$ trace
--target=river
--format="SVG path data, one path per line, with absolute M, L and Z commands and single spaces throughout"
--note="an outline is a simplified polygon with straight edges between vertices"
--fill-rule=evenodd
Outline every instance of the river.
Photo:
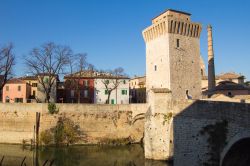
M 2 166 L 20 166 L 23 160 L 26 166 L 43 166 L 44 162 L 48 161 L 47 162 L 46 166 L 49 166 L 51 161 L 53 162 L 52 166 L 173 166 L 165 162 L 145 160 L 144 156 L 143 147 L 140 145 L 118 146 L 82 146 L 60 147 L 61 148 L 52 147 L 40 148 L 37 152 L 29 147 L 25 147 L 21 145 L 10 145 L 0 144 L 0 163 L 3 156 L 4 156 Z

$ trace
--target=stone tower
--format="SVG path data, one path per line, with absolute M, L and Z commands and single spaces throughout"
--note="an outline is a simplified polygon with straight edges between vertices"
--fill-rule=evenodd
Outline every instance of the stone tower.
M 191 14 L 179 11 L 169 9 L 152 20 L 152 25 L 147 28 L 143 31 L 143 35 L 146 45 L 146 83 L 148 98 L 150 98 L 150 91 L 156 89 L 167 89 L 171 91 L 172 99 L 187 99 L 187 93 L 194 99 L 200 98 L 201 94 L 201 86 L 200 55 L 200 42 L 201 24 L 192 22 L 190 18 Z
M 209 24 L 207 28 L 208 38 L 208 90 L 210 94 L 211 92 L 215 87 L 215 75 L 214 58 L 213 44 L 212 31 L 212 26 L 210 25 Z

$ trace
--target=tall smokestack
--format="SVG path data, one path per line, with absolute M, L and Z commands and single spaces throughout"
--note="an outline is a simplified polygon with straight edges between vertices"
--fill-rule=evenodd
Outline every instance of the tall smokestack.
M 207 26 L 208 38 L 208 91 L 211 92 L 215 87 L 215 75 L 214 58 L 213 44 L 212 31 L 212 26 L 210 25 Z

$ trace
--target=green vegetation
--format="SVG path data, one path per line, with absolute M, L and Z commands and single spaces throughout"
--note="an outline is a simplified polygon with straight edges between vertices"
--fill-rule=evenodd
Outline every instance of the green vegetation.
M 205 135 L 205 133 L 208 137 L 207 140 L 208 144 L 209 152 L 207 155 L 209 156 L 209 158 L 207 162 L 203 163 L 204 166 L 219 166 L 220 159 L 220 155 L 223 149 L 227 143 L 226 141 L 228 132 L 228 122 L 225 120 L 224 120 L 220 122 L 216 122 L 216 123 L 212 125 L 208 125 L 201 130 L 200 133 L 201 135 Z
M 102 139 L 100 142 L 101 145 L 115 145 L 113 146 L 122 145 L 128 145 L 133 143 L 134 142 L 132 138 L 130 137 L 126 138 L 117 138 L 111 139 L 105 138 L 107 139 Z
M 49 145 L 54 144 L 58 146 L 61 145 L 68 145 L 73 144 L 79 141 L 80 139 L 81 134 L 80 127 L 73 122 L 73 121 L 69 119 L 64 117 L 60 117 L 57 122 L 56 126 L 48 130 L 41 132 L 40 138 L 41 144 L 45 145 Z
M 48 110 L 50 114 L 57 114 L 59 112 L 59 108 L 57 108 L 55 103 L 48 103 Z
M 53 133 L 49 130 L 44 130 L 46 131 L 42 131 L 40 135 L 40 140 L 42 144 L 47 145 L 54 143 L 53 142 Z
M 165 125 L 165 123 L 169 123 L 171 119 L 173 116 L 172 112 L 170 112 L 166 114 L 165 113 L 164 118 L 163 125 Z

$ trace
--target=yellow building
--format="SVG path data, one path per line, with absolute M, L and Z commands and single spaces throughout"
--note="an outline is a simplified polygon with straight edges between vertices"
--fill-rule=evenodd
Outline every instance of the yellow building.
M 37 89 L 38 81 L 36 76 L 27 76 L 20 78 L 23 80 L 31 86 L 30 97 L 29 102 L 36 102 L 37 96 Z
M 130 91 L 130 103 L 146 103 L 146 77 L 144 76 L 140 76 L 142 77 L 135 77 L 131 79 L 130 79 L 129 83 Z

